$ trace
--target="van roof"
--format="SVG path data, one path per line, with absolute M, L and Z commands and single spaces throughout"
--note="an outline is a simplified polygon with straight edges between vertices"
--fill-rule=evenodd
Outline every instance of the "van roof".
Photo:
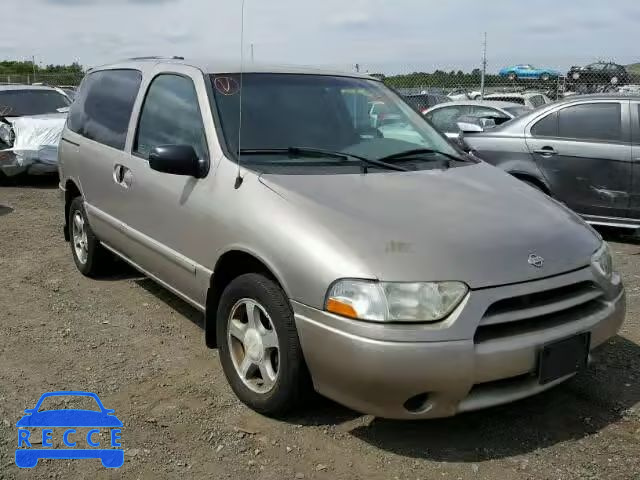
M 176 64 L 191 66 L 198 69 L 207 74 L 237 73 L 241 71 L 241 65 L 239 60 L 224 60 L 226 59 L 200 61 L 185 59 L 181 57 L 140 57 L 128 59 L 121 61 L 92 68 L 90 71 L 119 68 L 131 68 L 140 69 L 143 65 Z M 245 62 L 242 69 L 244 73 L 280 73 L 293 74 L 324 75 L 363 78 L 374 80 L 379 80 L 366 74 L 326 69 L 319 69 L 314 67 L 252 62 Z

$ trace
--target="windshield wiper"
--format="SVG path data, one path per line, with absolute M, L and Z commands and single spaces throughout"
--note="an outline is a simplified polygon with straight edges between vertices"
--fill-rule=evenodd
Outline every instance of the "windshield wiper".
M 332 158 L 345 161 L 349 161 L 353 159 L 358 160 L 361 164 L 363 173 L 367 173 L 367 167 L 369 165 L 396 171 L 410 171 L 402 166 L 387 163 L 382 160 L 375 160 L 351 154 L 320 149 L 293 147 L 279 149 L 240 149 L 240 155 L 250 155 L 287 154 L 292 157 L 325 158 Z
M 415 149 L 403 151 L 395 154 L 389 155 L 378 160 L 383 162 L 387 161 L 400 160 L 417 156 L 423 154 L 436 154 L 444 156 L 452 160 L 462 162 L 467 162 L 469 161 L 458 156 L 437 150 L 422 148 L 418 149 Z

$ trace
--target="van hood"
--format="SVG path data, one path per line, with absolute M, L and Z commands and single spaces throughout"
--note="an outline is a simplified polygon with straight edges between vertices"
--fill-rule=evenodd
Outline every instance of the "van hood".
M 601 238 L 575 214 L 544 195 L 500 170 L 485 163 L 454 168 L 407 173 L 399 172 L 370 173 L 366 175 L 288 175 L 262 174 L 259 181 L 287 200 L 307 222 L 318 225 L 320 232 L 327 232 L 326 239 L 340 239 L 335 248 L 348 249 L 347 254 L 356 256 L 376 278 L 386 281 L 463 281 L 473 289 L 528 281 L 560 274 L 589 265 L 591 256 L 600 246 Z M 541 267 L 530 265 L 529 258 L 532 254 L 542 257 L 545 261 Z

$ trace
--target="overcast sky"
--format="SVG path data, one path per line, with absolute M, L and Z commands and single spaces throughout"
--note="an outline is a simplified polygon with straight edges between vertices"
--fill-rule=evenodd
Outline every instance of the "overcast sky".
M 357 62 L 367 71 L 406 72 L 439 68 L 469 70 L 480 65 L 482 32 L 488 31 L 489 70 L 494 71 L 509 63 L 529 63 L 561 68 L 605 58 L 625 64 L 640 62 L 640 0 L 528 0 L 341 0 L 246 0 L 245 40 L 247 56 L 253 42 L 256 61 L 262 61 L 348 68 Z M 241 1 L 235 0 L 2 0 L 3 27 L 0 31 L 0 50 L 2 57 L 26 59 L 35 54 L 37 63 L 68 63 L 76 60 L 88 66 L 136 55 L 181 55 L 189 57 L 239 57 Z

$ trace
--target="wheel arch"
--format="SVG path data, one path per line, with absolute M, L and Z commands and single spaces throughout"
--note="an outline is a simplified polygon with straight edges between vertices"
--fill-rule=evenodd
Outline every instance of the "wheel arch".
M 69 241 L 70 237 L 69 226 L 69 207 L 74 198 L 82 195 L 81 191 L 77 184 L 73 180 L 69 179 L 65 182 L 64 189 L 64 199 L 65 203 L 64 210 L 64 236 L 66 241 Z
M 226 287 L 238 276 L 248 273 L 260 273 L 277 283 L 283 290 L 288 298 L 290 297 L 286 287 L 276 269 L 268 262 L 255 253 L 242 248 L 235 247 L 226 251 L 218 258 L 209 282 L 206 298 L 205 323 L 205 341 L 208 348 L 216 348 L 217 344 L 216 333 L 217 311 L 221 295 Z
M 515 171 L 509 171 L 508 173 L 514 177 L 519 180 L 528 182 L 533 184 L 540 188 L 544 193 L 551 196 L 551 193 L 549 187 L 544 180 L 533 174 L 529 172 Z

